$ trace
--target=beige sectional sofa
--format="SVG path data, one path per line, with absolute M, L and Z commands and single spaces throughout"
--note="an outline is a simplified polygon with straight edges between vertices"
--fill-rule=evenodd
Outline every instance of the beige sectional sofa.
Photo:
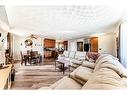
M 76 68 L 80 65 L 81 65 L 84 60 L 85 60 L 86 52 L 74 51 L 64 51 L 64 53 L 59 55 L 58 58 L 57 62 L 59 60 L 64 60 L 65 62 L 70 63 L 67 65 L 70 65 L 75 68 Z M 67 62 L 67 61 L 68 61 L 69 62 Z
M 124 68 L 120 63 L 117 58 L 114 57 L 110 55 L 101 55 L 96 61 L 95 63 L 87 62 L 89 61 L 84 61 L 83 64 L 73 71 L 70 75 L 71 76 L 66 76 L 61 79 L 49 87 L 43 87 L 39 89 L 61 89 L 66 90 L 75 89 L 79 90 L 79 89 L 83 90 L 88 89 L 127 89 L 127 69 Z
M 77 52 L 75 51 L 64 51 L 64 53 L 59 55 L 58 57 L 58 61 L 60 59 L 69 60 L 69 61 L 73 59 L 78 60 L 85 60 L 86 52 L 82 52 L 78 51 Z

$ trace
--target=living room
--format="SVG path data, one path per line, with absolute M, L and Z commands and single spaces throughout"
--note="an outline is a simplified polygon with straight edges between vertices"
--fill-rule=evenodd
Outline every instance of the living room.
M 3 77 L 0 79 L 1 89 L 22 90 L 59 90 L 92 90 L 123 89 L 127 88 L 127 69 L 126 47 L 126 24 L 126 8 L 121 8 L 109 6 L 79 5 L 59 6 L 55 6 L 50 5 L 44 6 L 43 5 L 39 6 L 28 5 L 20 6 L 15 6 L 0 5 L 0 19 L 1 23 L 0 28 L 0 73 Z

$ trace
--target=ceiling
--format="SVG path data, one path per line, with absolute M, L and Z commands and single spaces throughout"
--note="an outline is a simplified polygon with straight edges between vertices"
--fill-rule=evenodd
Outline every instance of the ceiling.
M 8 21 L 10 29 L 9 31 L 16 34 L 21 35 L 38 34 L 44 36 L 42 37 L 52 38 L 60 40 L 70 39 L 79 38 L 90 34 L 106 32 L 110 29 L 111 29 L 117 26 L 117 24 L 123 16 L 125 10 L 121 10 L 120 8 L 117 8 L 109 6 L 88 6 L 84 5 L 86 6 L 5 6 L 6 11 L 8 19 Z

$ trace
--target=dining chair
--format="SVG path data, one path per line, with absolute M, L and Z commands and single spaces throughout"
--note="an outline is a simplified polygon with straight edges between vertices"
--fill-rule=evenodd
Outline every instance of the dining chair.
M 38 60 L 38 56 L 37 52 L 33 51 L 31 51 L 29 59 L 31 65 L 32 64 L 37 64 Z
M 26 58 L 23 54 L 21 50 L 20 52 L 21 56 L 21 64 L 22 66 L 24 62 L 25 63 L 25 67 L 26 65 L 27 59 Z

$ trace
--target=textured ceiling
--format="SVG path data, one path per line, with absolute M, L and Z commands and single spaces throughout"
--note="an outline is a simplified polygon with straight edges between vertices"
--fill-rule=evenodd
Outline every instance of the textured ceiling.
M 36 34 L 40 34 L 45 37 L 59 39 L 70 39 L 83 37 L 83 36 L 94 33 L 99 32 L 99 33 L 107 31 L 109 29 L 110 29 L 115 26 L 118 21 L 120 20 L 123 15 L 123 10 L 119 10 L 115 8 L 108 6 L 5 6 L 11 31 L 11 32 L 22 35 L 29 34 L 29 33 Z
M 5 8 L 4 6 L 0 6 L 0 27 L 1 29 L 7 26 L 8 27 L 9 26 L 8 19 Z

